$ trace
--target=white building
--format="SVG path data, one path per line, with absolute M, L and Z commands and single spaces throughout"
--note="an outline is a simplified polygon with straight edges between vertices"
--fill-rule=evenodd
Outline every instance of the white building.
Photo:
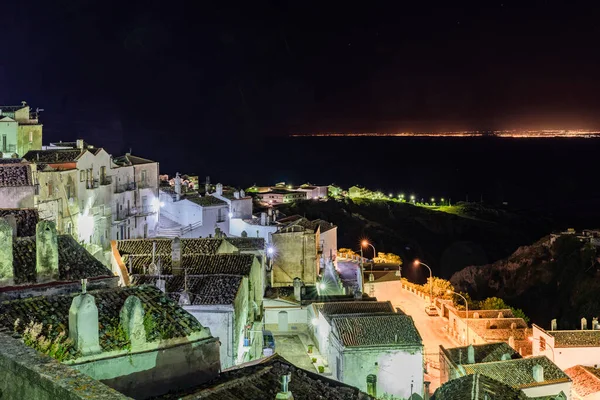
M 376 397 L 381 397 L 387 394 L 406 399 L 415 393 L 423 398 L 424 388 L 424 361 L 422 340 L 410 316 L 398 314 L 378 315 L 358 315 L 338 316 L 332 318 L 329 351 L 329 366 L 335 379 L 354 386 Z
M 0 159 L 0 208 L 33 208 L 34 204 L 34 198 L 36 191 L 36 186 L 33 179 L 32 166 L 28 163 L 24 163 L 17 159 Z
M 532 329 L 533 343 L 533 356 L 543 355 L 553 360 L 563 370 L 579 365 L 592 367 L 600 365 L 600 330 L 596 329 L 591 330 L 587 329 L 587 322 L 584 317 L 582 321 L 582 330 L 558 330 L 555 325 L 552 330 L 546 330 L 533 323 Z

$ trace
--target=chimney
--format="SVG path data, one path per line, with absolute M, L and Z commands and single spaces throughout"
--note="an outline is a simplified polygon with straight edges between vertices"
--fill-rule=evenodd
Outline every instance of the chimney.
M 430 384 L 432 382 L 426 381 L 424 381 L 424 395 L 423 400 L 429 400 L 430 396 L 429 398 Z
M 552 319 L 551 322 L 551 331 L 556 331 L 557 329 L 557 321 L 556 319 Z
M 506 360 L 511 360 L 511 355 L 508 353 L 504 353 L 503 355 L 502 353 L 501 360 L 505 361 Z
M 171 248 L 172 270 L 172 275 L 182 275 L 181 264 L 181 241 L 179 237 L 175 237 L 171 243 Z
M 582 318 L 581 319 L 581 330 L 586 330 L 588 329 L 587 322 L 586 318 L 584 317 Z
M 101 349 L 99 345 L 99 334 L 98 311 L 95 301 L 95 298 L 86 292 L 87 279 L 82 279 L 82 293 L 76 296 L 73 300 L 69 310 L 69 337 L 73 342 L 76 349 L 80 351 L 83 356 L 100 353 Z
M 261 212 L 261 225 L 263 226 L 267 225 L 267 214 L 265 212 Z
M 79 149 L 83 149 L 84 147 L 84 140 L 82 139 L 77 139 L 76 142 L 76 147 Z
M 541 365 L 537 364 L 533 366 L 533 379 L 537 382 L 539 383 L 544 382 L 544 373 L 543 368 Z
M 301 289 L 303 285 L 303 283 L 301 279 L 297 277 L 293 279 L 294 295 L 296 301 L 301 301 Z
M 223 193 L 223 185 L 221 183 L 217 183 L 216 187 L 216 191 L 217 195 L 222 195 Z
M 240 193 L 239 191 L 235 191 L 233 194 L 235 199 L 240 199 Z
M 282 375 L 280 378 L 280 392 L 276 395 L 275 399 L 278 400 L 292 400 L 294 399 L 293 395 L 289 390 L 289 384 L 291 380 L 291 373 L 287 373 L 289 374 Z
M 467 364 L 475 364 L 475 352 L 474 347 L 473 345 L 469 345 L 467 348 Z
M 239 193 L 240 197 L 240 198 L 244 198 L 245 196 L 245 192 L 242 188 L 242 191 L 241 189 Z
M 177 171 L 175 178 L 175 182 L 174 186 L 176 197 L 176 201 L 178 201 L 180 200 L 181 192 L 181 179 L 179 174 Z
M 36 272 L 39 280 L 40 276 L 51 279 L 54 279 L 58 277 L 58 248 L 56 227 L 53 221 L 39 221 L 36 226 Z
M 358 289 L 354 291 L 354 299 L 358 301 L 362 300 L 362 296 L 363 294 L 360 289 Z
M 120 322 L 125 332 L 126 338 L 130 341 L 132 350 L 142 347 L 146 344 L 146 334 L 144 326 L 144 315 L 145 313 L 141 301 L 138 297 L 132 295 L 127 298 L 120 312 Z
M 510 347 L 515 348 L 515 337 L 511 335 L 508 339 L 508 343 Z
M 0 247 L 0 281 L 10 280 L 14 277 L 13 266 L 13 228 L 5 218 L 0 218 L 0 243 L 3 243 Z
M 598 323 L 598 318 L 596 317 L 595 316 L 592 320 L 592 329 L 595 330 L 599 330 L 600 328 L 599 324 Z

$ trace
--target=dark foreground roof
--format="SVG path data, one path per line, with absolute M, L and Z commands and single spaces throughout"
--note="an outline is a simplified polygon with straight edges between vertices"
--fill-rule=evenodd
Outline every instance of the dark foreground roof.
M 70 281 L 88 278 L 107 276 L 113 276 L 112 272 L 99 261 L 95 258 L 70 235 L 57 235 L 58 249 L 59 280 Z M 13 268 L 15 273 L 14 280 L 16 284 L 29 283 L 35 283 L 36 259 L 36 243 L 35 236 L 30 237 L 16 238 L 13 242 Z
M 345 347 L 393 346 L 422 346 L 422 339 L 415 326 L 411 316 L 397 314 L 375 315 L 362 315 L 340 316 L 332 318 L 332 330 Z
M 225 274 L 240 275 L 246 276 L 250 274 L 251 268 L 254 261 L 254 255 L 250 254 L 217 254 L 213 255 L 183 255 L 181 261 L 181 267 L 186 269 L 189 275 Z M 150 274 L 149 266 L 153 260 L 151 256 L 128 256 L 122 258 L 126 266 L 131 266 L 133 274 Z M 173 270 L 171 265 L 172 261 L 170 255 L 156 257 L 157 266 L 160 262 L 161 268 L 161 274 L 168 275 L 173 274 Z
M 247 237 L 245 238 L 226 238 L 225 240 L 237 248 L 238 250 L 242 251 L 265 250 L 265 242 L 264 238 L 253 238 Z
M 151 323 L 145 324 L 147 338 L 149 342 L 187 336 L 195 332 L 200 332 L 204 329 L 197 320 L 159 290 L 148 286 L 112 289 L 87 292 L 94 296 L 98 310 L 100 333 L 100 346 L 104 351 L 121 349 L 125 347 L 124 336 L 115 335 L 120 321 L 120 311 L 126 299 L 132 295 L 139 297 L 147 315 L 151 315 Z M 64 330 L 68 335 L 68 325 L 69 309 L 75 294 L 64 295 L 43 296 L 0 303 L 0 330 L 14 332 L 15 320 L 19 320 L 17 331 L 20 335 L 30 321 L 43 324 L 45 333 L 51 325 L 50 337 L 54 337 Z
M 346 302 L 336 302 L 317 304 L 316 306 L 326 318 L 331 318 L 339 315 L 356 314 L 366 314 L 389 313 L 394 313 L 395 311 L 390 302 L 362 301 L 351 301 Z
M 75 149 L 54 149 L 50 150 L 30 150 L 22 157 L 28 161 L 36 163 L 38 162 L 47 163 L 60 163 L 75 162 L 83 152 L 87 150 Z
M 152 255 L 153 243 L 156 243 L 155 255 L 171 255 L 173 239 L 131 239 L 129 240 L 121 240 L 117 241 L 117 248 L 121 254 Z M 190 238 L 188 239 L 181 239 L 181 249 L 182 255 L 191 254 L 216 254 L 224 239 L 210 238 Z
M 188 275 L 187 279 L 188 291 L 192 305 L 232 305 L 239 290 L 243 277 L 239 275 Z M 166 287 L 166 291 L 172 299 L 178 300 L 180 294 L 185 290 L 185 283 L 184 276 L 174 276 L 170 275 L 160 277 L 165 280 Z M 156 275 L 132 275 L 132 285 L 156 285 L 158 278 Z
M 33 186 L 31 169 L 28 164 L 4 164 L 0 158 L 0 187 L 10 187 Z
M 21 237 L 24 236 L 34 236 L 36 232 L 36 225 L 38 221 L 38 213 L 36 209 L 0 209 L 0 217 L 14 216 L 16 220 L 17 228 L 17 236 Z
M 432 400 L 486 400 L 491 399 L 514 400 L 524 400 L 528 398 L 521 390 L 513 388 L 505 384 L 480 374 L 475 374 L 458 378 L 445 383 L 435 391 Z
M 270 400 L 275 398 L 280 389 L 280 377 L 291 372 L 291 380 L 289 384 L 289 389 L 296 400 L 373 400 L 368 395 L 351 386 L 296 367 L 277 354 L 259 362 L 226 371 L 220 374 L 218 378 L 206 384 L 180 392 L 161 396 L 154 398 L 162 400 L 190 399 L 221 400 Z

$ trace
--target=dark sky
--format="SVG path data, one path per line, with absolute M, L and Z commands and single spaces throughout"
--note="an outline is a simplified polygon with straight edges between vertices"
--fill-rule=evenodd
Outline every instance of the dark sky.
M 9 104 L 25 100 L 44 109 L 45 141 L 83 137 L 117 152 L 129 147 L 155 156 L 159 150 L 175 154 L 197 155 L 205 144 L 217 149 L 225 138 L 228 144 L 250 144 L 257 138 L 294 132 L 427 130 L 463 128 L 490 129 L 513 127 L 600 127 L 600 95 L 599 50 L 600 36 L 599 9 L 573 2 L 481 1 L 477 2 L 385 1 L 337 2 L 286 1 L 139 1 L 59 0 L 51 1 L 14 1 L 2 8 L 3 55 L 0 59 L 0 102 Z

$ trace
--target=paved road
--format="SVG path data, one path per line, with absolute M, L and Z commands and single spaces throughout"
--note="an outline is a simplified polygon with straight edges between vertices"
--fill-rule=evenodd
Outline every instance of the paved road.
M 425 308 L 427 304 L 425 300 L 410 292 L 403 290 L 392 303 L 396 307 L 400 307 L 404 312 L 412 317 L 419 332 L 423 340 L 426 361 L 432 361 L 427 366 L 427 373 L 425 379 L 431 382 L 430 389 L 432 393 L 440 385 L 439 378 L 439 346 L 442 345 L 447 348 L 459 346 L 446 335 L 444 329 L 447 324 L 447 320 L 439 316 L 428 316 L 425 312 Z

